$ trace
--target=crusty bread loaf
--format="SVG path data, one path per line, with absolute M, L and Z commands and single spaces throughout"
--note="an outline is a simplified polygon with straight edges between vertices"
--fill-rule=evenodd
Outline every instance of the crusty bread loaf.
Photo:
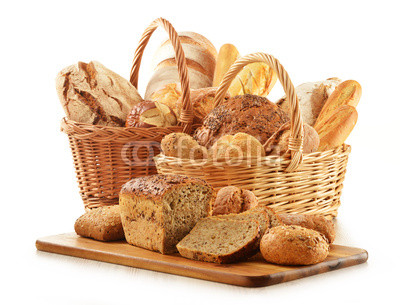
M 214 144 L 211 149 L 211 153 L 214 159 L 223 159 L 228 160 L 232 158 L 242 158 L 261 157 L 265 156 L 265 151 L 263 147 L 259 141 L 253 136 L 245 133 L 240 132 L 233 135 L 225 135 L 219 138 Z
M 118 205 L 108 206 L 95 208 L 87 212 L 77 219 L 74 226 L 75 232 L 79 235 L 85 237 L 91 238 L 102 241 L 109 241 L 120 240 L 124 239 L 124 233 L 121 221 L 120 213 L 120 209 Z
M 341 146 L 345 141 L 350 134 L 354 127 L 357 121 L 358 115 L 356 110 L 354 107 L 347 105 L 343 105 L 333 113 L 331 117 L 327 120 L 316 130 L 318 132 L 320 139 L 320 144 L 318 150 L 323 151 L 335 148 Z
M 257 248 L 259 237 L 259 223 L 253 220 L 245 221 L 225 220 L 217 218 L 209 217 L 199 221 L 190 233 L 178 243 L 177 248 L 180 254 L 184 257 L 191 259 L 209 262 L 221 263 L 231 263 L 246 259 L 255 253 Z
M 217 53 L 215 48 L 210 41 L 203 36 L 193 32 L 180 32 L 179 37 L 186 59 L 188 70 L 188 75 L 190 82 L 190 88 L 195 89 L 211 87 L 213 79 L 215 68 Z M 151 99 L 153 94 L 163 88 L 168 84 L 179 84 L 179 75 L 175 59 L 175 54 L 170 40 L 167 40 L 160 45 L 153 58 L 155 65 L 155 71 L 147 86 L 145 95 L 145 99 Z
M 219 89 L 215 87 L 207 87 L 209 88 L 194 89 L 190 90 L 190 100 L 192 104 L 194 116 L 193 120 L 193 124 L 202 124 L 205 117 L 211 112 L 214 107 L 214 101 L 217 89 Z M 181 95 L 176 102 L 176 112 L 179 119 L 183 108 L 183 99 Z M 229 94 L 226 94 L 225 100 L 229 98 Z
M 277 132 L 276 132 L 265 142 L 264 147 L 266 155 L 284 155 L 289 150 L 290 126 L 290 122 L 287 122 L 281 126 Z M 304 130 L 303 153 L 311 153 L 317 151 L 319 146 L 320 140 L 319 136 L 315 129 L 307 124 L 305 123 L 303 124 Z
M 272 89 L 275 84 L 277 80 L 277 76 L 274 70 L 267 64 L 263 62 L 257 62 L 246 65 L 235 77 L 232 81 L 229 87 L 228 91 L 231 96 L 250 94 L 266 97 Z
M 93 61 L 87 64 L 79 61 L 76 65 L 68 66 L 59 73 L 56 80 L 56 87 L 59 98 L 66 114 L 69 119 L 82 123 L 113 126 L 121 127 L 125 125 L 125 120 L 131 108 L 142 100 L 135 87 L 127 80 L 108 69 L 98 62 Z
M 165 156 L 174 157 L 182 159 L 206 159 L 208 154 L 207 149 L 204 147 L 199 145 L 197 141 L 195 140 L 189 135 L 185 133 L 172 133 L 163 137 L 161 144 L 161 151 Z
M 302 84 L 296 87 L 296 92 L 302 116 L 303 121 L 313 127 L 320 112 L 328 98 L 332 93 L 336 87 L 341 81 L 337 78 L 330 78 L 323 81 L 314 82 L 310 82 Z M 290 114 L 290 109 L 289 102 L 286 97 L 282 97 L 277 103 L 286 113 Z
M 122 186 L 120 194 L 120 201 L 121 217 L 126 239 L 128 243 L 151 250 L 161 252 L 162 254 L 176 252 L 176 245 L 183 237 L 187 235 L 197 222 L 202 218 L 208 216 L 211 203 L 215 197 L 213 188 L 204 181 L 200 179 L 176 175 L 153 175 L 133 179 Z
M 240 55 L 238 51 L 234 45 L 230 44 L 225 44 L 223 45 L 222 45 L 218 53 L 215 70 L 213 83 L 213 87 L 218 87 L 220 84 L 225 74 Z
M 298 226 L 278 226 L 269 230 L 262 238 L 260 246 L 261 254 L 267 262 L 283 265 L 309 265 L 318 263 L 325 260 L 329 253 L 329 245 L 325 238 L 319 232 Z
M 177 113 L 177 102 L 181 95 L 182 94 L 180 85 L 175 83 L 170 83 L 172 84 L 167 84 L 159 90 L 155 92 L 151 95 L 150 100 L 156 101 L 164 104 L 168 106 L 176 113 Z
M 292 214 L 282 213 L 283 214 L 278 214 L 283 224 L 288 225 L 295 225 L 303 227 L 317 231 L 322 234 L 326 237 L 329 243 L 333 243 L 335 236 L 335 230 L 333 221 L 326 219 L 323 215 L 318 215 Z
M 362 90 L 360 85 L 357 81 L 353 80 L 348 80 L 339 84 L 333 92 L 329 97 L 317 118 L 314 128 L 318 130 L 322 128 L 324 124 L 328 121 L 341 106 L 346 105 L 356 108 L 361 97 Z
M 204 120 L 203 126 L 199 128 L 195 131 L 194 137 L 200 144 L 209 148 L 221 137 L 225 135 L 233 135 L 240 132 L 249 134 L 255 137 L 263 145 L 279 128 L 283 124 L 289 120 L 287 114 L 276 105 L 263 97 L 247 94 L 242 96 L 231 97 L 227 101 L 215 108 Z
M 211 215 L 221 215 L 235 213 L 240 213 L 248 210 L 252 208 L 257 206 L 258 200 L 254 193 L 248 190 L 242 189 L 235 186 L 227 186 L 220 189 L 217 194 L 215 201 L 213 203 L 211 210 Z

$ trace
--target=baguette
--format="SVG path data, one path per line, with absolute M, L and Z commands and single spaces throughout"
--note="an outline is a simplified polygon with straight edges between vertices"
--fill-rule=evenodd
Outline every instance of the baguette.
M 352 106 L 347 105 L 343 105 L 333 113 L 331 117 L 324 122 L 325 123 L 315 130 L 318 132 L 320 139 L 320 144 L 318 150 L 323 151 L 332 149 L 342 145 L 350 134 L 354 127 L 357 121 L 358 115 L 356 109 Z
M 213 87 L 218 87 L 220 84 L 225 74 L 240 55 L 238 51 L 234 45 L 230 44 L 224 44 L 220 49 L 218 55 L 216 63 L 215 73 L 214 74 Z
M 341 80 L 334 77 L 321 81 L 304 83 L 296 87 L 296 92 L 303 121 L 313 127 L 319 114 L 322 109 L 328 98 L 333 92 L 336 87 L 340 84 Z M 290 107 L 289 102 L 285 96 L 276 102 L 286 113 L 290 114 Z
M 355 107 L 357 106 L 360 99 L 362 90 L 360 85 L 357 81 L 353 80 L 347 80 L 338 85 L 334 91 L 329 97 L 321 111 L 318 116 L 314 126 L 315 129 L 320 129 L 325 123 L 333 114 L 337 109 L 343 105 L 347 105 Z

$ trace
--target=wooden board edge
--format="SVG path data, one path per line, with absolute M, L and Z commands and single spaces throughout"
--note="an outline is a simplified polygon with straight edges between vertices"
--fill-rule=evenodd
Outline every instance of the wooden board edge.
M 245 275 L 229 274 L 229 281 L 226 280 L 226 273 L 219 271 L 209 269 L 205 273 L 203 268 L 197 268 L 193 266 L 173 265 L 167 262 L 160 261 L 154 262 L 145 258 L 141 258 L 126 256 L 122 263 L 120 260 L 123 255 L 121 253 L 118 257 L 113 254 L 109 253 L 106 255 L 99 251 L 88 249 L 83 250 L 69 246 L 55 244 L 39 239 L 35 243 L 37 250 L 57 254 L 87 259 L 120 265 L 171 274 L 216 282 L 224 284 L 228 284 L 245 287 L 252 287 L 253 282 L 250 277 Z M 112 259 L 114 255 L 116 259 Z
M 203 268 L 197 268 L 193 266 L 173 265 L 168 262 L 160 261 L 155 262 L 144 258 L 125 256 L 121 254 L 117 255 L 110 253 L 106 254 L 96 250 L 77 248 L 65 245 L 55 244 L 40 238 L 36 240 L 36 248 L 40 251 L 93 260 L 149 270 L 210 281 L 244 287 L 264 287 L 307 277 L 364 263 L 368 260 L 368 252 L 363 249 L 357 248 L 361 252 L 353 255 L 324 262 L 310 266 L 304 266 L 294 270 L 275 273 L 275 274 L 253 276 L 249 275 L 227 274 L 223 272 L 209 269 L 205 273 Z M 122 261 L 120 257 L 125 257 Z M 302 273 L 300 269 L 304 269 Z

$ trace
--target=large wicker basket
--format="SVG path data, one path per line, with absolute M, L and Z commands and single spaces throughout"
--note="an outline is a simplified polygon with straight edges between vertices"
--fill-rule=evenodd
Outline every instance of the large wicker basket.
M 215 107 L 220 104 L 231 82 L 236 75 L 245 65 L 255 62 L 264 62 L 270 65 L 276 72 L 290 103 L 291 113 L 291 134 L 289 144 L 290 153 L 280 157 L 272 156 L 232 160 L 228 162 L 224 160 L 196 160 L 182 159 L 160 155 L 155 157 L 158 172 L 168 174 L 183 174 L 204 179 L 218 189 L 227 185 L 233 185 L 253 191 L 262 203 L 270 206 L 279 212 L 313 214 L 321 214 L 329 218 L 337 217 L 337 211 L 340 204 L 340 198 L 349 154 L 351 149 L 347 144 L 332 150 L 307 154 L 303 156 L 302 150 L 304 133 L 302 120 L 294 87 L 287 73 L 277 59 L 270 55 L 262 53 L 254 53 L 238 59 L 225 76 L 217 92 L 215 100 Z
M 136 50 L 130 77 L 131 83 L 137 88 L 140 63 L 145 48 L 152 34 L 159 25 L 167 31 L 175 52 L 175 57 L 180 78 L 183 100 L 183 107 L 179 126 L 160 128 L 129 128 L 92 125 L 75 122 L 64 118 L 61 123 L 61 130 L 68 135 L 81 196 L 86 209 L 107 205 L 117 204 L 120 188 L 125 182 L 132 178 L 156 173 L 153 157 L 159 153 L 160 142 L 164 135 L 174 132 L 182 132 L 191 133 L 193 117 L 193 111 L 189 96 L 190 96 L 188 75 L 185 56 L 177 33 L 171 24 L 161 17 L 152 22 L 143 34 Z

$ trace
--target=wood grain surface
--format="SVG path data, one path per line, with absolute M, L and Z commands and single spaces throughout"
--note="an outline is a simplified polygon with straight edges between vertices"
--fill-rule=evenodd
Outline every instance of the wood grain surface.
M 73 232 L 41 238 L 36 241 L 37 250 L 100 261 L 173 274 L 206 280 L 247 287 L 259 287 L 272 285 L 318 274 L 367 262 L 368 254 L 366 250 L 332 244 L 329 256 L 324 262 L 310 266 L 283 266 L 266 263 L 259 254 L 244 262 L 232 264 L 218 265 L 218 264 L 194 261 L 182 257 L 178 254 L 172 255 L 165 255 L 129 245 L 125 241 L 111 242 L 102 242 L 80 237 Z

